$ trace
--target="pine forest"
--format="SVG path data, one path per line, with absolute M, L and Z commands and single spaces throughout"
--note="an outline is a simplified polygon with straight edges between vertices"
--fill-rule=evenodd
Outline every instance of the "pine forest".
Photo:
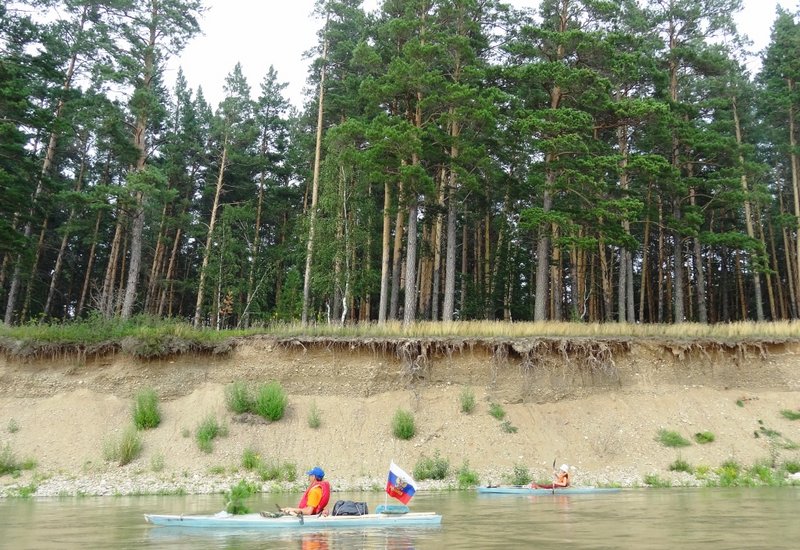
M 202 32 L 203 0 L 9 0 L 0 2 L 0 309 L 5 325 L 143 316 L 181 320 L 198 328 L 233 329 L 284 322 L 344 324 L 465 320 L 667 324 L 798 320 L 800 312 L 800 15 L 777 8 L 768 47 L 755 53 L 733 22 L 742 0 L 541 0 L 524 11 L 495 0 L 382 0 L 370 11 L 358 0 L 318 0 L 305 32 L 316 37 L 302 108 L 294 107 L 285 94 L 286 87 L 264 51 L 263 80 L 249 83 L 232 51 L 223 99 L 215 106 L 180 73 L 168 85 L 164 66 Z M 745 64 L 751 55 L 761 56 L 756 75 Z

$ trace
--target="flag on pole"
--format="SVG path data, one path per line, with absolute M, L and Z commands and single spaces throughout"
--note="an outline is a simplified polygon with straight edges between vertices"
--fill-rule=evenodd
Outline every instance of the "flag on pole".
M 403 470 L 392 461 L 390 467 L 386 489 L 386 493 L 390 496 L 398 500 L 404 504 L 408 503 L 416 491 L 415 482 L 412 477 Z

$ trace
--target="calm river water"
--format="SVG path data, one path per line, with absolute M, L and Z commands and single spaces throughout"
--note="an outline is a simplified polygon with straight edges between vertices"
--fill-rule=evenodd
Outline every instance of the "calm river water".
M 335 548 L 376 549 L 492 548 L 653 549 L 800 549 L 800 489 L 795 487 L 740 489 L 630 489 L 616 494 L 530 497 L 510 495 L 479 495 L 473 492 L 418 494 L 410 504 L 413 511 L 437 511 L 443 515 L 442 527 L 381 530 L 328 531 L 319 533 L 283 532 L 218 533 L 208 530 L 150 526 L 144 522 L 143 513 L 213 513 L 223 508 L 221 495 L 145 497 L 101 497 L 0 500 L 0 548 L 16 549 L 119 548 L 253 549 L 258 548 L 331 550 Z M 253 510 L 273 510 L 276 503 L 293 505 L 299 495 L 262 495 L 247 502 Z M 331 498 L 367 501 L 371 509 L 384 501 L 379 493 L 335 493 Z

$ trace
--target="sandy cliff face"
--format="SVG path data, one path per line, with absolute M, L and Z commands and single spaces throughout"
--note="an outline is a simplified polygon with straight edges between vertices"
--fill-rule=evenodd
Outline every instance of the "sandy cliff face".
M 122 472 L 133 477 L 149 471 L 154 457 L 163 457 L 164 468 L 157 476 L 174 479 L 209 475 L 210 469 L 236 470 L 247 447 L 267 457 L 296 463 L 299 471 L 316 464 L 324 467 L 334 485 L 382 479 L 391 459 L 411 470 L 421 456 L 441 455 L 455 468 L 466 462 L 481 475 L 481 482 L 498 482 L 517 465 L 527 465 L 538 479 L 547 479 L 553 459 L 573 465 L 573 478 L 577 484 L 612 482 L 635 485 L 652 472 L 681 484 L 681 477 L 666 470 L 678 456 L 691 464 L 715 467 L 730 458 L 748 467 L 759 460 L 800 460 L 800 452 L 791 445 L 800 442 L 800 422 L 783 418 L 781 409 L 800 410 L 800 347 L 794 343 L 734 346 L 585 341 L 505 342 L 277 342 L 267 339 L 253 339 L 239 343 L 227 356 L 185 356 L 151 362 L 136 362 L 125 356 L 21 362 L 0 360 L 0 449 L 8 445 L 18 458 L 35 458 L 39 476 L 63 473 L 79 476 Z M 164 418 L 160 427 L 143 433 L 143 456 L 124 468 L 102 461 L 102 445 L 131 422 L 132 396 L 146 386 L 159 394 Z M 225 386 L 235 381 L 256 383 L 278 380 L 290 396 L 286 418 L 271 424 L 238 424 L 225 406 Z M 193 437 L 197 425 L 210 414 L 229 426 L 229 436 L 218 440 L 211 454 L 200 451 Z M 653 439 L 660 428 L 677 431 L 690 440 L 696 432 L 713 432 L 716 441 L 677 450 L 666 448 Z M 418 434 L 408 442 L 393 439 L 389 422 L 399 407 L 413 412 Z M 471 414 L 461 413 L 459 396 L 466 387 L 474 392 L 478 405 Z M 487 413 L 493 402 L 506 411 L 505 425 Z M 308 426 L 308 413 L 315 406 L 323 422 L 317 430 Z M 8 475 L 0 483 L 12 483 Z

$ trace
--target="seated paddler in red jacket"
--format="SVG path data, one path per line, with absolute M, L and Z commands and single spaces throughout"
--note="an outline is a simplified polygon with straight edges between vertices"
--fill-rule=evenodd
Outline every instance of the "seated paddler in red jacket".
M 320 467 L 316 466 L 307 472 L 309 479 L 309 485 L 296 508 L 288 507 L 281 509 L 285 513 L 295 515 L 315 515 L 323 512 L 330 498 L 330 486 L 328 482 L 323 480 L 325 473 Z

